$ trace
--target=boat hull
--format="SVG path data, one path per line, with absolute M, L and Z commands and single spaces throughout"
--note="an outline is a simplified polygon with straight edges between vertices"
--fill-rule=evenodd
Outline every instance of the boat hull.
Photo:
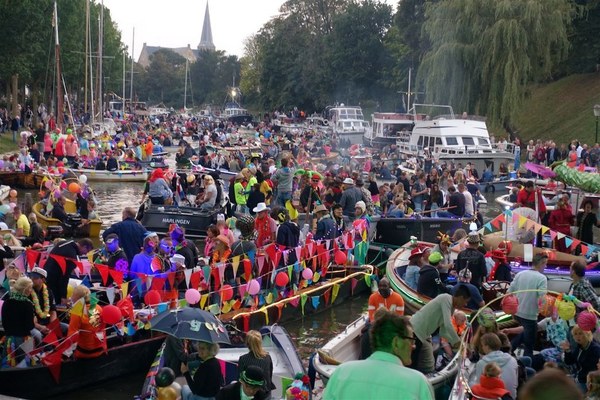
M 216 223 L 216 218 L 219 213 L 223 213 L 223 209 L 216 209 L 205 213 L 201 208 L 187 207 L 149 205 L 144 210 L 140 221 L 148 230 L 163 233 L 168 231 L 170 224 L 177 224 L 185 229 L 186 237 L 197 237 L 206 236 L 206 230 L 212 224 Z
M 43 205 L 39 202 L 33 205 L 32 209 L 36 216 L 39 223 L 42 225 L 43 229 L 53 226 L 62 226 L 61 221 L 55 218 L 48 217 L 42 213 Z M 98 219 L 90 220 L 89 227 L 89 237 L 96 238 L 100 236 L 100 232 L 102 227 L 102 221 Z M 67 198 L 67 202 L 65 206 L 65 211 L 68 213 L 76 213 L 75 203 Z
M 100 382 L 129 374 L 135 372 L 148 369 L 157 351 L 164 340 L 164 336 L 160 335 L 152 338 L 111 348 L 107 354 L 93 359 L 85 359 L 64 361 L 61 366 L 59 384 L 55 382 L 48 368 L 41 364 L 30 368 L 11 368 L 3 369 L 0 373 L 0 394 L 29 399 L 43 399 L 86 387 Z
M 410 237 L 414 236 L 424 241 L 431 242 L 436 241 L 439 232 L 452 232 L 457 229 L 463 227 L 463 219 L 441 218 L 423 218 L 419 219 L 411 218 L 381 218 L 377 223 L 377 230 L 375 240 L 377 243 L 401 246 L 410 241 Z
M 363 136 L 363 143 L 365 146 L 377 148 L 382 148 L 396 143 L 397 139 L 397 137 L 375 137 L 371 138 L 366 134 L 364 135 Z
M 148 172 L 144 170 L 137 171 L 127 170 L 113 171 L 85 169 L 72 169 L 71 171 L 79 176 L 83 174 L 87 177 L 89 182 L 145 182 L 148 177 Z
M 42 184 L 43 180 L 45 176 L 43 173 L 37 172 L 26 173 L 21 171 L 0 171 L 0 184 L 7 185 L 13 188 L 24 189 L 39 189 Z

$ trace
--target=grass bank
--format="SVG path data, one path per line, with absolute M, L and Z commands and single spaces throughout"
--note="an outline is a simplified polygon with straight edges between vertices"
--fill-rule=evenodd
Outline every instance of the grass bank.
M 11 153 L 18 152 L 19 148 L 18 143 L 13 142 L 12 136 L 12 132 L 7 131 L 0 135 L 0 155 L 2 155 L 6 153 Z

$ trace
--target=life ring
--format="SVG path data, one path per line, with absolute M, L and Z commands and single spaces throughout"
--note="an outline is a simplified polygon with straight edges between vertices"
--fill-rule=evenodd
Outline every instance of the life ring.
M 329 122 L 328 120 L 323 120 L 323 124 L 324 126 L 328 126 Z

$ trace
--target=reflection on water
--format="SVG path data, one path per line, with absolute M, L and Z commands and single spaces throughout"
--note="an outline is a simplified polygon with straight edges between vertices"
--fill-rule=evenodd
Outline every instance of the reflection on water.
M 97 211 L 103 222 L 104 230 L 112 224 L 121 220 L 121 213 L 124 207 L 130 206 L 137 209 L 139 207 L 143 192 L 144 183 L 140 182 L 126 182 L 120 183 L 116 182 L 106 183 L 92 183 L 98 202 Z

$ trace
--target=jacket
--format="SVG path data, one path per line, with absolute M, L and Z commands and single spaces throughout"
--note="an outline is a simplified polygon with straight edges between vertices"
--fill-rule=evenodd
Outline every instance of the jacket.
M 513 398 L 516 398 L 518 383 L 518 364 L 516 359 L 509 354 L 501 351 L 492 351 L 481 358 L 477 363 L 474 371 L 471 376 L 470 383 L 472 385 L 480 382 L 480 377 L 482 377 L 483 371 L 486 365 L 491 362 L 495 362 L 502 369 L 501 380 L 504 382 L 506 390 L 508 390 Z
M 438 270 L 434 267 L 430 265 L 425 265 L 420 269 L 418 282 L 417 287 L 417 292 L 423 295 L 433 298 L 437 297 L 439 294 L 444 292 L 444 289 Z
M 335 239 L 336 235 L 336 227 L 334 222 L 332 218 L 328 215 L 319 219 L 317 223 L 317 227 L 314 239 L 317 240 Z
M 564 361 L 567 365 L 571 365 L 575 364 L 577 375 L 577 381 L 580 383 L 586 383 L 588 373 L 597 369 L 597 364 L 600 359 L 600 344 L 594 340 L 593 340 L 585 350 L 578 345 L 569 352 L 565 353 Z
M 482 375 L 480 378 L 480 383 L 472 386 L 471 388 L 473 393 L 477 396 L 485 398 L 494 399 L 500 398 L 503 400 L 513 399 L 509 391 L 505 387 L 504 382 L 498 377 L 489 377 Z

